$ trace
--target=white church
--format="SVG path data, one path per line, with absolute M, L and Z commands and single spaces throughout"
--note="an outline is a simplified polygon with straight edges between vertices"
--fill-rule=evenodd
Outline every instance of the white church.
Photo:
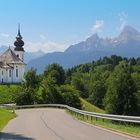
M 20 33 L 20 25 L 18 28 L 18 33 L 16 39 L 15 43 L 14 41 L 14 45 L 15 47 L 13 51 L 10 47 L 4 52 L 4 53 L 0 55 L 0 83 L 18 83 L 22 82 L 24 78 L 23 79 L 25 66 L 26 64 L 24 62 L 24 50 L 23 45 L 24 47 L 24 41 L 23 43 L 22 37 Z

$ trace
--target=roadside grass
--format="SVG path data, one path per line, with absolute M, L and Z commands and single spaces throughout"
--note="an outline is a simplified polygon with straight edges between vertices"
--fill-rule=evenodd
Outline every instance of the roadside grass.
M 94 125 L 100 126 L 111 130 L 126 134 L 136 137 L 140 138 L 140 125 L 136 124 L 138 125 L 134 124 L 130 123 L 131 124 L 126 123 L 116 122 L 110 121 L 112 120 L 99 119 L 88 117 L 83 117 L 79 116 L 81 117 L 77 116 L 79 117 L 76 116 L 76 118 L 86 122 L 90 123 Z
M 83 110 L 91 112 L 101 113 L 105 113 L 105 111 L 99 108 L 94 105 L 93 105 L 87 101 L 82 98 L 80 98 L 81 103 L 83 107 Z
M 93 125 L 99 126 L 103 128 L 104 128 L 118 132 L 129 135 L 135 137 L 140 138 L 140 124 L 126 123 L 118 122 L 114 122 L 110 120 L 102 119 L 88 116 L 82 115 L 76 113 L 72 113 L 71 111 L 68 112 L 76 119 L 89 123 Z M 83 99 L 81 99 L 82 105 L 83 103 L 85 107 L 84 110 L 92 112 L 101 113 L 105 113 L 105 111 L 100 109 L 97 107 L 91 104 L 85 100 Z
M 13 113 L 8 110 L 1 108 L 0 109 L 0 131 L 5 127 L 9 120 L 13 119 L 15 116 L 16 118 L 16 114 Z
M 20 91 L 21 86 L 18 84 L 19 85 L 14 84 L 11 84 L 7 85 L 0 85 L 0 104 L 1 104 L 15 103 L 15 100 L 16 96 Z

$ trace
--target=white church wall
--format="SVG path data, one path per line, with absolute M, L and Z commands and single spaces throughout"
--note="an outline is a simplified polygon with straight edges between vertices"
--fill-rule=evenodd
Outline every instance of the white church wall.
M 20 65 L 16 65 L 14 66 L 13 75 L 13 82 L 16 83 L 22 82 L 23 80 L 24 68 L 23 70 L 24 66 Z
M 13 75 L 12 71 L 14 71 L 12 69 L 8 69 L 7 74 L 7 83 L 13 83 Z
M 4 68 L 2 71 L 2 83 L 5 83 L 6 81 L 6 70 Z
M 2 81 L 2 70 L 0 68 L 0 84 Z
M 14 83 L 18 83 L 19 82 L 18 78 L 19 80 L 19 74 L 16 74 L 16 70 L 18 70 L 18 66 L 16 65 L 14 66 L 13 77 L 13 81 Z
M 24 51 L 15 51 L 16 56 L 20 58 L 23 62 L 24 60 Z
M 24 69 L 25 71 L 24 65 L 14 65 L 14 68 L 12 69 L 6 69 L 0 68 L 0 83 L 19 83 L 23 81 L 24 79 Z
M 9 75 L 9 70 L 7 69 L 0 69 L 0 83 L 12 83 L 12 74 L 10 78 Z
M 6 82 L 6 69 L 3 69 L 3 67 L 0 71 L 0 82 L 2 83 Z
M 0 83 L 2 83 L 2 69 L 0 69 Z

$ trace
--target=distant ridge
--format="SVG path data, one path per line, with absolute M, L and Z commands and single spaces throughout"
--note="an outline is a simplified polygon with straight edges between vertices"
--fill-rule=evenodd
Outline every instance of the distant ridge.
M 121 32 L 118 37 L 112 38 L 101 38 L 97 35 L 99 34 L 94 34 L 88 38 L 86 40 L 74 45 L 71 45 L 67 50 L 66 48 L 65 52 L 56 52 L 43 55 L 43 56 L 36 59 L 30 61 L 27 66 L 26 70 L 30 69 L 32 67 L 36 68 L 39 73 L 42 73 L 44 69 L 48 64 L 53 63 L 58 63 L 64 67 L 65 68 L 69 68 L 74 66 L 80 64 L 88 62 L 99 59 L 100 57 L 109 56 L 114 54 L 119 55 L 125 57 L 139 57 L 140 55 L 140 32 L 136 30 L 136 29 L 128 25 L 124 27 L 124 28 Z

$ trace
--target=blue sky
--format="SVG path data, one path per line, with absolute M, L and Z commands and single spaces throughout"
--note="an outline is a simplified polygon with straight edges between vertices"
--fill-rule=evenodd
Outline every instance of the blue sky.
M 61 51 L 65 50 L 70 44 L 73 44 L 86 39 L 86 38 L 94 33 L 98 33 L 102 37 L 112 37 L 117 36 L 120 32 L 124 25 L 130 25 L 134 27 L 140 31 L 140 15 L 139 17 L 140 9 L 140 0 L 0 0 L 0 45 L 13 45 L 14 40 L 17 33 L 17 24 L 20 23 L 21 25 L 21 32 L 23 36 L 25 43 L 25 51 L 36 51 L 40 49 L 46 52 Z

